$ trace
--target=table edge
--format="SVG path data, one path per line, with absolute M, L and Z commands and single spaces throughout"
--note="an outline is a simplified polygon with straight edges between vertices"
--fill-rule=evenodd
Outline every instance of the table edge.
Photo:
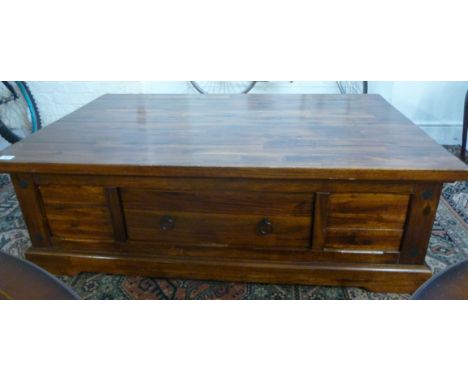
M 270 179 L 317 179 L 356 180 L 391 180 L 395 181 L 402 180 L 450 182 L 460 180 L 468 180 L 468 166 L 464 169 L 440 169 L 436 170 L 424 169 L 373 169 L 351 168 L 290 168 L 240 167 L 165 166 L 131 165 L 121 165 L 111 164 L 107 165 L 51 163 L 0 163 L 0 172 L 9 173 L 73 174 L 78 175 L 125 176 L 162 177 L 190 177 L 213 178 L 247 178 Z

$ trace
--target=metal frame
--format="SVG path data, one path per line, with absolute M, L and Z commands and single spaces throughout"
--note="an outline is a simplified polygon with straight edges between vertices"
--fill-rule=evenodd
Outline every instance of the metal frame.
M 465 96 L 464 111 L 463 123 L 462 142 L 461 147 L 460 158 L 465 161 L 466 153 L 467 140 L 468 126 L 468 90 Z

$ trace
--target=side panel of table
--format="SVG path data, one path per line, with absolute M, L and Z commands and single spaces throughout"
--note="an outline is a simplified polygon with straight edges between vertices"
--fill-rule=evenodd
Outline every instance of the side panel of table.
M 423 264 L 442 184 L 425 182 L 370 182 L 319 180 L 314 181 L 127 177 L 27 174 L 13 174 L 13 180 L 33 244 L 26 257 L 55 273 L 74 273 L 82 271 L 92 271 L 176 277 L 267 282 L 362 286 L 374 290 L 411 292 L 430 276 L 430 270 Z

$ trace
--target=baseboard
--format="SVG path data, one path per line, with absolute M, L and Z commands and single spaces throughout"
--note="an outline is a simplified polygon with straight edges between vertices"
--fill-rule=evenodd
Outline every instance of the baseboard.
M 31 248 L 26 253 L 26 258 L 54 274 L 75 274 L 79 272 L 97 272 L 169 278 L 180 278 L 227 281 L 236 281 L 270 283 L 362 287 L 375 292 L 412 293 L 423 283 L 431 277 L 431 270 L 425 265 L 379 264 L 361 264 L 284 261 L 280 262 L 234 259 L 217 259 L 197 257 L 133 255 L 97 254 L 64 253 L 50 249 L 43 249 Z

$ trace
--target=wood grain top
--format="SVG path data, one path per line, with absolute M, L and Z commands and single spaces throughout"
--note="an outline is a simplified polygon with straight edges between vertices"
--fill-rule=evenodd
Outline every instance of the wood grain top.
M 104 95 L 26 139 L 4 150 L 2 155 L 15 155 L 14 159 L 0 162 L 0 172 L 21 172 L 182 176 L 200 176 L 274 178 L 420 180 L 438 180 L 443 181 L 468 179 L 468 167 L 436 143 L 379 95 L 267 95 L 263 94 L 231 95 L 110 95 Z

